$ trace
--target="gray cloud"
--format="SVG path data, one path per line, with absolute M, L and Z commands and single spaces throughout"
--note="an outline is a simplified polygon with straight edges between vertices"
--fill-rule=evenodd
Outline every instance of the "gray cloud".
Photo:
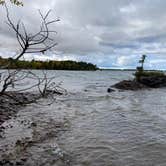
M 165 56 L 159 57 L 162 53 L 163 56 L 166 52 L 166 9 L 166 0 L 142 0 L 138 1 L 134 0 L 60 0 L 49 0 L 49 2 L 44 0 L 29 0 L 24 2 L 24 7 L 20 7 L 10 6 L 11 15 L 13 20 L 22 19 L 26 25 L 29 32 L 33 32 L 37 30 L 38 25 L 40 21 L 37 10 L 40 9 L 44 12 L 51 8 L 53 12 L 52 12 L 51 18 L 59 17 L 61 21 L 51 28 L 56 30 L 58 34 L 55 38 L 59 44 L 54 50 L 58 52 L 59 56 L 52 56 L 52 57 L 57 58 L 63 57 L 71 59 L 77 59 L 91 61 L 96 63 L 101 66 L 114 66 L 118 65 L 118 62 L 122 62 L 122 60 L 117 60 L 117 56 L 122 57 L 123 61 L 128 61 L 125 59 L 133 59 L 132 64 L 136 65 L 134 59 L 140 54 L 146 53 L 155 56 L 156 62 L 161 64 L 161 60 L 165 61 Z M 0 8 L 1 25 L 0 28 L 0 49 L 6 48 L 12 52 L 18 50 L 18 46 L 14 34 L 7 26 L 4 22 L 5 20 L 5 11 L 2 6 Z M 119 63 L 121 67 L 129 64 Z M 49 53 L 47 56 L 51 57 L 51 55 Z

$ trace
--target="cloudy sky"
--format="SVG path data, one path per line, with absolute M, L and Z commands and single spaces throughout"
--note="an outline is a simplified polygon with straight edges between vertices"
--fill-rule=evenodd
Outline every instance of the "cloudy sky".
M 48 0 L 50 1 L 42 0 L 24 0 L 24 7 L 9 6 L 10 13 L 13 20 L 21 19 L 25 24 L 27 26 L 30 33 L 35 32 L 39 24 L 39 18 L 38 9 L 41 9 L 42 12 L 46 12 L 47 10 L 52 9 L 51 18 L 60 18 L 61 21 L 57 23 L 51 28 L 57 31 L 58 33 L 54 38 L 59 44 L 50 52 L 48 52 L 44 55 L 25 55 L 25 58 L 30 59 L 35 58 L 45 60 L 50 59 L 63 60 L 72 59 L 70 60 L 85 61 L 95 63 L 100 67 L 111 68 L 134 68 L 138 64 L 138 60 L 142 54 L 147 54 L 148 56 L 146 63 L 146 68 L 151 69 L 166 69 L 166 0 Z M 12 56 L 19 52 L 19 48 L 14 34 L 5 23 L 6 17 L 4 7 L 0 7 L 0 56 Z

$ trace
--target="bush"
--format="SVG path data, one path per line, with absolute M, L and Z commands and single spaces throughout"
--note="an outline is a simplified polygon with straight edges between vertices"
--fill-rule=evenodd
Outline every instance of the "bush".
M 138 80 L 142 77 L 164 77 L 165 76 L 164 72 L 160 71 L 137 71 L 134 73 L 136 80 Z

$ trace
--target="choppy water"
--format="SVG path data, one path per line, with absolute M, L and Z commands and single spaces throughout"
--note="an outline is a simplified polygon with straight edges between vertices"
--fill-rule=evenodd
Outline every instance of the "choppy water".
M 73 158 L 73 165 L 84 166 L 84 165 L 95 166 L 122 166 L 142 166 L 140 165 L 149 166 L 166 165 L 166 93 L 166 89 L 159 89 L 133 92 L 129 91 L 125 92 L 116 92 L 109 94 L 105 93 L 108 86 L 121 79 L 132 77 L 131 73 L 125 72 L 103 72 L 82 73 L 81 78 L 76 74 L 74 81 L 80 88 L 73 97 L 65 102 L 69 102 L 72 108 L 76 112 L 76 116 L 72 123 L 70 131 L 65 133 L 60 140 L 61 145 Z M 88 92 L 82 92 L 85 88 Z
M 43 143 L 47 145 L 55 141 L 57 142 L 62 151 L 66 153 L 70 161 L 70 162 L 57 165 L 86 166 L 166 166 L 166 88 L 149 90 L 134 91 L 116 91 L 109 94 L 107 92 L 107 88 L 111 85 L 121 80 L 125 79 L 132 78 L 132 72 L 108 71 L 85 72 L 75 71 L 49 71 L 50 75 L 56 74 L 56 81 L 63 81 L 63 87 L 69 91 L 67 96 L 58 97 L 57 102 L 50 106 L 39 108 L 35 108 L 32 113 L 28 107 L 22 114 L 32 118 L 38 123 L 43 124 L 45 121 L 45 128 L 51 124 L 47 123 L 51 117 L 51 122 L 66 118 L 70 125 L 68 130 L 59 135 L 57 139 L 51 138 Z

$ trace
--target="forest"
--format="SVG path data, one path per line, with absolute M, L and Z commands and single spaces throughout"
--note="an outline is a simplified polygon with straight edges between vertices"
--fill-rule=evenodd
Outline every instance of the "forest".
M 0 67 L 5 66 L 6 69 L 38 69 L 55 70 L 89 70 L 87 71 L 91 70 L 94 71 L 98 69 L 97 66 L 91 63 L 83 62 L 78 62 L 69 60 L 65 61 L 49 60 L 51 61 L 41 61 L 33 60 L 29 61 L 23 60 L 17 60 L 10 58 L 4 58 L 0 57 Z

